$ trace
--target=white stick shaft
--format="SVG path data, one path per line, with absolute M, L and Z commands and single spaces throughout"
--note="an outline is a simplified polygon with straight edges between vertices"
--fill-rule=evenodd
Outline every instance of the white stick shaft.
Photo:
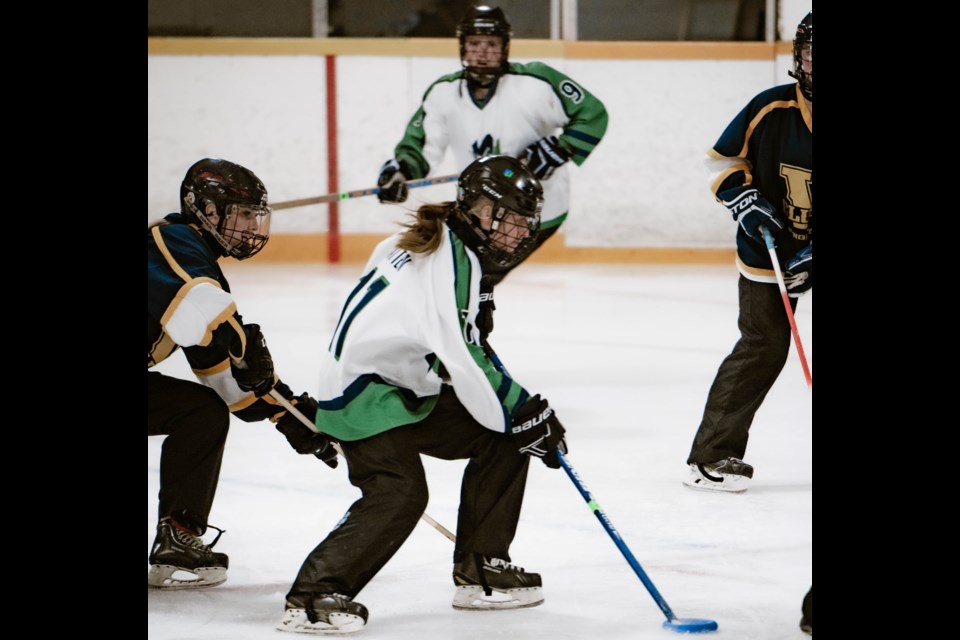
M 450 540 L 455 543 L 456 539 L 455 535 L 440 524 L 431 517 L 425 512 L 421 515 L 421 519 L 422 519 L 432 526 L 442 534 Z
M 289 401 L 274 389 L 270 389 L 269 395 L 276 400 L 289 412 L 293 415 L 305 425 L 315 432 L 320 433 L 320 432 L 316 425 L 308 419 Z

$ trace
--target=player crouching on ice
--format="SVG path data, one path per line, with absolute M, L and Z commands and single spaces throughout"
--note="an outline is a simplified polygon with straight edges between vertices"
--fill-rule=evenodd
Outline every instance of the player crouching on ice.
M 543 602 L 541 576 L 510 564 L 509 547 L 516 533 L 531 455 L 539 457 L 548 467 L 559 468 L 556 450 L 566 453 L 564 430 L 546 400 L 530 393 L 494 364 L 495 355 L 483 347 L 477 325 L 481 276 L 489 266 L 504 267 L 521 261 L 534 247 L 544 195 L 539 181 L 514 157 L 489 155 L 470 164 L 460 176 L 457 201 L 422 205 L 406 229 L 377 245 L 358 284 L 347 298 L 322 365 L 318 401 L 306 413 L 322 430 L 340 442 L 349 467 L 349 481 L 363 493 L 330 534 L 308 555 L 286 597 L 286 609 L 279 630 L 311 633 L 343 633 L 361 630 L 369 617 L 366 607 L 353 600 L 403 545 L 427 507 L 428 489 L 421 454 L 445 460 L 468 459 L 463 478 L 453 561 L 454 607 L 458 609 L 509 609 L 537 606 Z

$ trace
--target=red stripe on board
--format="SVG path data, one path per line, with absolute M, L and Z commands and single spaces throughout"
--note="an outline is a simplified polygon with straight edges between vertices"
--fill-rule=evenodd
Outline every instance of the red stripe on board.
M 336 102 L 336 55 L 326 55 L 326 94 L 327 128 L 328 172 L 328 193 L 339 193 L 338 176 L 337 113 Z M 339 203 L 335 201 L 328 205 L 328 258 L 330 263 L 337 264 L 340 260 Z

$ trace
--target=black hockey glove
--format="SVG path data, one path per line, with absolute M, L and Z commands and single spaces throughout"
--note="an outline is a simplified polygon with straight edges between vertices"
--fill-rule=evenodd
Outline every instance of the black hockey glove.
M 567 448 L 564 436 L 565 430 L 546 400 L 542 400 L 538 394 L 529 399 L 517 412 L 512 422 L 511 435 L 519 443 L 519 452 L 541 458 L 546 466 L 556 469 L 560 467 L 557 451 L 567 454 Z
M 392 159 L 382 165 L 378 181 L 379 191 L 377 195 L 380 203 L 401 203 L 407 201 L 409 190 L 404 182 L 411 179 L 411 171 L 405 162 Z
M 274 363 L 258 324 L 242 325 L 246 336 L 246 349 L 241 360 L 235 362 L 231 357 L 231 369 L 233 377 L 242 390 L 255 393 L 259 397 L 265 395 L 274 387 L 275 379 Z M 240 351 L 239 346 L 235 351 Z
M 336 468 L 338 464 L 337 453 L 332 441 L 327 435 L 315 432 L 301 422 L 298 417 L 287 410 L 276 415 L 270 419 L 276 422 L 276 429 L 286 437 L 290 445 L 300 454 L 313 454 L 331 468 Z M 290 402 L 311 422 L 315 420 L 317 409 L 317 401 L 304 393 Z
M 543 180 L 549 179 L 555 170 L 567 162 L 572 155 L 560 145 L 556 136 L 547 136 L 538 140 L 524 149 L 518 157 L 538 179 Z
M 748 236 L 757 242 L 764 243 L 764 239 L 759 225 L 765 225 L 773 234 L 784 229 L 783 225 L 777 217 L 775 209 L 757 189 L 751 186 L 743 186 L 721 191 L 718 195 L 722 203 L 731 213 L 734 220 L 738 222 Z
M 798 298 L 812 288 L 812 245 L 808 245 L 797 253 L 786 262 L 784 273 L 784 281 L 789 297 Z

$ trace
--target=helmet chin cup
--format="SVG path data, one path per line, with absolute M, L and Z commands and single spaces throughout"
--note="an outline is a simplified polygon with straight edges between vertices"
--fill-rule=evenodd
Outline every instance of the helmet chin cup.
M 464 64 L 465 75 L 470 82 L 474 85 L 481 88 L 486 88 L 493 84 L 503 73 L 501 69 L 493 69 L 485 67 L 472 67 Z

